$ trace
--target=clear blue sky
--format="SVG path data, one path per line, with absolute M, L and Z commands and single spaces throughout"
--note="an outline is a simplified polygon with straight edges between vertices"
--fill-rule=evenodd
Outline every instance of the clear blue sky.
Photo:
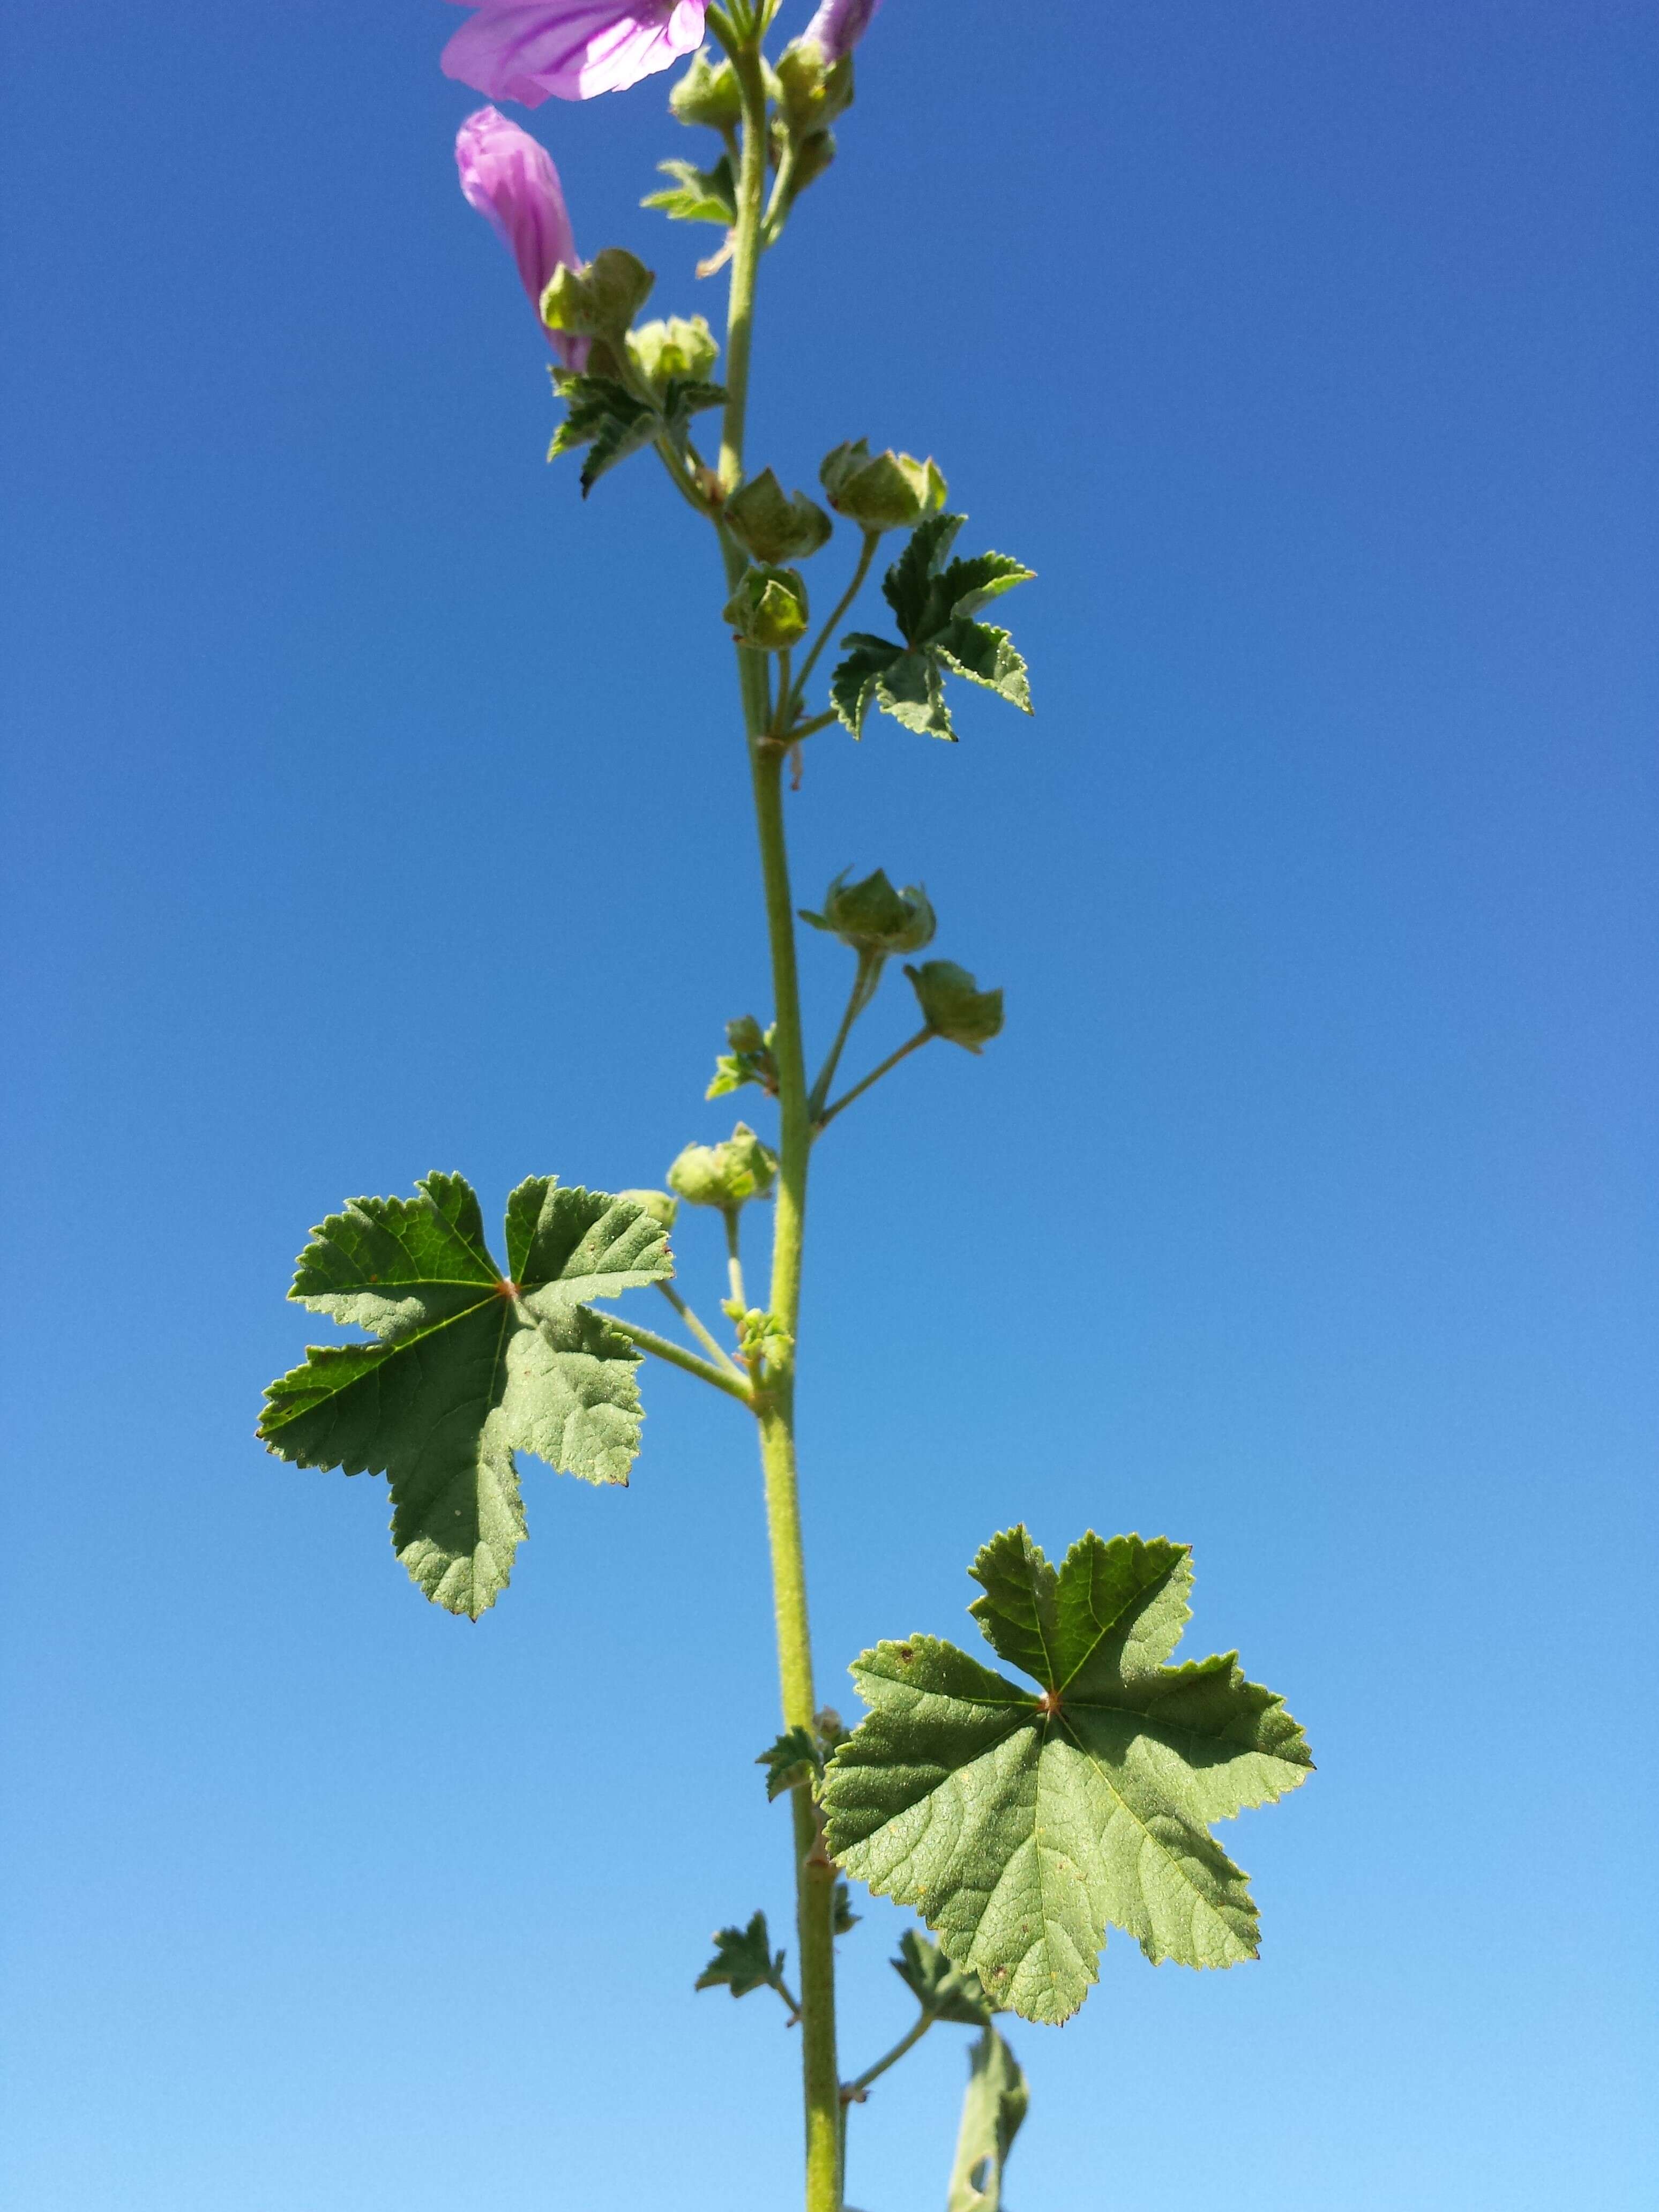
M 1006 1036 L 978 1061 L 936 1047 L 825 1141 L 811 1255 L 804 1392 L 814 1606 L 823 1687 L 868 1640 L 925 1629 L 971 1638 L 963 1571 L 978 1542 L 1024 1516 L 1052 1547 L 1088 1526 L 1170 1534 L 1197 1547 L 1199 1650 L 1237 1644 L 1314 1741 L 1321 1772 L 1228 1837 L 1253 1873 L 1267 1925 L 1261 1964 L 1222 1977 L 1149 1968 L 1121 1937 L 1081 2019 L 1062 2033 L 1015 2028 L 1033 2111 L 1010 2173 L 1016 2212 L 1089 2212 L 1108 2200 L 1239 2212 L 1635 2212 L 1658 2195 L 1654 1830 L 1656 110 L 1659 15 L 1649 5 L 1527 0 L 887 0 L 831 177 L 767 272 L 753 457 L 809 482 L 819 453 L 848 435 L 933 450 L 984 540 L 1042 571 L 1012 604 L 1040 715 L 1028 724 L 988 696 L 951 750 L 884 726 L 815 742 L 792 807 L 803 899 L 838 866 L 924 878 L 943 918 L 938 950 L 1007 987 Z M 553 422 L 543 351 L 506 255 L 461 203 L 449 146 L 471 102 L 436 54 L 458 18 L 435 0 L 88 1 L 12 10 L 6 30 L 7 2202 L 20 2212 L 708 2211 L 790 2203 L 797 2154 L 793 2046 L 766 2002 L 692 1996 L 708 1931 L 759 1905 L 787 1919 L 783 1823 L 748 1764 L 775 1726 L 758 1485 L 742 1417 L 661 1374 L 632 1489 L 605 1496 L 532 1468 L 532 1528 L 512 1591 L 475 1629 L 422 1603 L 390 1553 L 384 1488 L 267 1458 L 251 1437 L 260 1389 L 316 1326 L 281 1294 L 307 1225 L 349 1194 L 465 1172 L 638 1183 L 724 1117 L 701 1099 L 722 1022 L 767 1009 L 719 583 L 694 520 L 643 465 L 583 507 L 542 456 Z M 702 234 L 636 205 L 660 156 L 688 152 L 657 84 L 535 125 L 555 150 L 586 252 L 622 242 L 649 257 L 665 309 L 697 306 Z M 942 2203 L 964 2038 L 944 2028 L 855 2118 L 852 2199 L 871 2212 Z M 884 1905 L 845 1948 L 848 2065 L 866 2063 L 908 2017 L 884 1962 L 900 1919 Z M 811 954 L 816 1018 L 843 984 L 839 953 Z

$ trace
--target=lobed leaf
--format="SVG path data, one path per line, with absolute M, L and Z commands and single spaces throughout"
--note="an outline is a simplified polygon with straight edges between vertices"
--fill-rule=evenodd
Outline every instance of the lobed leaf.
M 371 1330 L 375 1341 L 308 1347 L 304 1364 L 270 1384 L 257 1432 L 273 1453 L 297 1465 L 388 1476 L 393 1548 L 418 1586 L 446 1609 L 478 1618 L 507 1585 L 517 1547 L 527 1533 L 514 1453 L 529 1450 L 555 1468 L 596 1483 L 624 1483 L 639 1444 L 638 1356 L 632 1345 L 583 1302 L 664 1279 L 672 1272 L 663 1225 L 638 1203 L 532 1177 L 510 1195 L 506 1222 L 510 1275 L 502 1276 L 487 1249 L 476 1193 L 459 1176 L 427 1176 L 413 1200 L 361 1199 L 319 1225 L 300 1258 L 290 1297 L 310 1309 Z
M 672 220 L 709 222 L 728 228 L 736 224 L 735 190 L 730 159 L 723 155 L 712 169 L 706 171 L 684 160 L 666 160 L 658 163 L 659 171 L 674 179 L 672 185 L 642 198 L 641 207 L 662 210 Z
M 714 1936 L 714 1955 L 694 1984 L 696 1990 L 726 1985 L 735 1999 L 763 1986 L 780 1990 L 786 1955 L 781 1949 L 774 1955 L 770 1950 L 769 1929 L 764 1912 L 757 1910 L 744 1929 L 731 1926 L 716 1931 Z
M 1084 1537 L 1055 1571 L 1021 1527 L 983 1547 L 971 1570 L 985 1592 L 971 1609 L 997 1655 L 1042 1684 L 1038 1695 L 931 1637 L 876 1645 L 852 1669 L 870 1714 L 830 1762 L 821 1792 L 829 1850 L 848 1873 L 921 1913 L 954 1966 L 977 1974 L 991 2000 L 1033 2020 L 1062 2021 L 1077 2009 L 1094 1980 L 1108 1923 L 1133 1934 L 1150 1959 L 1221 1967 L 1256 1954 L 1260 1930 L 1244 1876 L 1208 1833 L 1210 1824 L 1297 1787 L 1312 1765 L 1302 1732 L 1275 1695 L 1245 1679 L 1231 1653 L 1176 1668 L 1165 1664 L 1187 1619 L 1188 1548 L 1160 1539 Z

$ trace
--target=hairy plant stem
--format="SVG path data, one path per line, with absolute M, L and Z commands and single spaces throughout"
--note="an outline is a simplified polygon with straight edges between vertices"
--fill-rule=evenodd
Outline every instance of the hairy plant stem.
M 743 1380 L 742 1372 L 690 1306 L 669 1283 L 659 1281 L 656 1286 L 690 1330 L 703 1345 L 715 1363 L 731 1375 Z
M 794 1382 L 807 1178 L 811 1139 L 782 797 L 785 748 L 769 736 L 769 683 L 765 655 L 739 647 L 738 656 L 760 853 L 775 1007 L 773 1048 L 777 1070 L 781 1127 L 769 1304 L 773 1320 L 786 1339 L 756 1381 L 784 1724 L 811 1728 L 816 1711 L 799 1504 L 794 1419 Z M 841 2100 L 836 2042 L 833 1941 L 835 1869 L 823 1848 L 810 1793 L 791 1792 L 796 1880 L 805 2136 L 805 2212 L 841 2212 Z M 766 175 L 766 96 L 757 41 L 732 52 L 744 108 L 730 287 L 720 477 L 727 491 L 741 481 L 756 283 L 762 242 Z M 721 532 L 729 581 L 734 584 L 744 566 L 740 550 Z
M 653 1331 L 607 1313 L 603 1317 L 609 1327 L 642 1350 L 707 1382 L 752 1409 L 755 1403 L 750 1386 L 729 1363 L 722 1366 L 704 1359 Z

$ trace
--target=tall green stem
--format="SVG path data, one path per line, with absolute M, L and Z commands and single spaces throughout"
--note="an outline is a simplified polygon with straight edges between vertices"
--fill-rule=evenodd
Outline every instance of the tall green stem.
M 774 1052 L 781 1116 L 769 1310 L 787 1343 L 756 1381 L 784 1723 L 811 1727 L 815 1709 L 794 1425 L 794 1381 L 811 1129 L 782 797 L 783 747 L 768 737 L 768 684 L 765 656 L 739 647 L 738 662 L 759 843 L 775 998 Z M 835 1868 L 823 1851 L 809 1792 L 791 1792 L 795 1863 L 805 2133 L 805 2212 L 841 2212 L 841 2104 L 836 2039 L 833 1942 Z M 766 173 L 766 98 L 758 52 L 751 47 L 733 53 L 744 110 L 725 365 L 727 393 L 720 465 L 720 481 L 728 490 L 741 481 L 748 380 Z M 727 536 L 723 541 L 729 574 L 741 570 L 741 555 Z

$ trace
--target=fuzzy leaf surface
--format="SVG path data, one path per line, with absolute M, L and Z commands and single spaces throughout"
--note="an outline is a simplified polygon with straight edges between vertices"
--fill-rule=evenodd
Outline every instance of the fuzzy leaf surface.
M 664 1228 L 638 1204 L 536 1176 L 510 1194 L 506 1219 L 507 1276 L 489 1255 L 477 1195 L 461 1176 L 433 1174 L 418 1185 L 414 1200 L 361 1198 L 319 1225 L 301 1256 L 289 1297 L 340 1322 L 368 1329 L 373 1340 L 308 1348 L 304 1364 L 270 1385 L 258 1432 L 273 1453 L 298 1465 L 389 1476 L 393 1548 L 418 1586 L 445 1609 L 477 1618 L 507 1586 L 516 1547 L 526 1533 L 514 1453 L 528 1450 L 557 1469 L 596 1483 L 623 1483 L 639 1446 L 636 1350 L 585 1302 L 665 1278 L 672 1273 Z
M 554 375 L 556 386 L 568 410 L 549 447 L 549 461 L 576 449 L 587 448 L 579 483 L 585 499 L 602 475 L 665 435 L 678 447 L 684 449 L 695 414 L 725 404 L 725 388 L 696 380 L 671 380 L 654 406 L 612 378 L 561 371 Z
M 858 736 L 872 704 L 917 732 L 952 741 L 956 735 L 945 697 L 944 679 L 948 673 L 980 684 L 1029 714 L 1032 710 L 1026 665 L 1006 631 L 975 620 L 979 609 L 1034 574 L 1020 562 L 995 552 L 951 562 L 945 559 L 966 518 L 942 512 L 921 521 L 886 574 L 882 587 L 902 634 L 902 643 L 865 632 L 850 634 L 842 642 L 852 650 L 831 676 L 830 700 L 840 719 Z
M 1042 1686 L 1035 1692 L 933 1637 L 878 1644 L 851 1670 L 870 1713 L 829 1764 L 821 1794 L 830 1850 L 848 1874 L 921 1912 L 953 1965 L 977 1974 L 992 2002 L 1035 2021 L 1062 2021 L 1079 2008 L 1094 1980 L 1108 1923 L 1134 1935 L 1148 1958 L 1218 1968 L 1256 1955 L 1260 1928 L 1244 1876 L 1211 1836 L 1210 1825 L 1297 1788 L 1312 1766 L 1304 1735 L 1276 1695 L 1247 1680 L 1231 1654 L 1177 1666 L 1167 1664 L 1188 1617 L 1188 1548 L 1162 1540 L 1085 1535 L 1056 1571 L 1021 1527 L 988 1543 L 970 1571 L 985 1592 L 971 1609 L 998 1656 Z

